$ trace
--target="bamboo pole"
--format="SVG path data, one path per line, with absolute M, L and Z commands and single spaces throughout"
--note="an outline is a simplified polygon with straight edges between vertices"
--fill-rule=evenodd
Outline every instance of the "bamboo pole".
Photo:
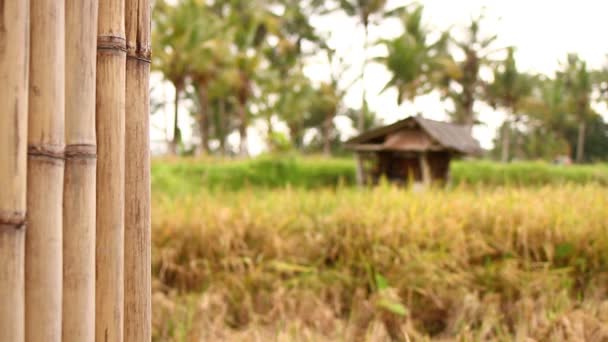
M 28 24 L 28 1 L 9 1 L 0 6 L 0 78 L 2 82 L 2 90 L 0 94 L 0 258 L 0 270 L 0 341 L 23 342 L 25 333 L 24 312 L 25 295 L 24 291 L 26 195 L 26 185 L 28 82 L 29 31 Z
M 27 189 L 28 228 L 26 234 L 25 289 L 25 333 L 26 341 L 61 341 L 62 293 L 62 208 L 64 165 L 64 68 L 65 62 L 64 27 L 64 1 L 38 0 L 31 3 L 30 12 L 31 26 L 30 43 L 31 55 L 30 60 L 28 142 Z
M 64 342 L 94 341 L 95 335 L 95 213 L 96 183 L 95 86 L 97 20 L 97 0 L 66 0 L 66 40 L 65 44 L 66 64 L 65 81 L 66 107 L 66 138 L 63 216 L 64 225 L 63 248 L 63 318 L 62 333 Z
M 126 46 L 125 38 L 124 19 L 125 4 L 123 0 L 105 0 L 99 2 L 97 50 L 96 91 L 97 176 L 96 229 L 96 341 L 104 341 L 119 342 L 123 341 L 124 295 L 124 192 L 125 92 Z
M 150 5 L 148 0 L 126 0 L 126 27 L 127 49 L 126 80 L 126 126 L 125 203 L 125 269 L 129 271 L 125 272 L 125 318 L 124 325 L 126 341 L 151 341 L 151 292 L 150 219 L 150 175 L 149 144 L 149 84 L 150 62 Z

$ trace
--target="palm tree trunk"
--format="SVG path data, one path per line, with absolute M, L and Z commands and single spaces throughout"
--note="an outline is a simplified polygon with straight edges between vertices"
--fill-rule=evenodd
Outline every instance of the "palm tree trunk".
M 474 103 L 474 99 L 473 97 L 472 90 L 469 90 L 462 95 L 465 97 L 464 106 L 464 111 L 465 119 L 464 117 L 465 122 L 464 123 L 468 130 L 471 135 L 472 133 L 475 122 L 473 107 Z
M 364 43 L 363 52 L 364 50 L 363 56 L 364 60 L 363 61 L 362 72 L 361 76 L 362 80 L 362 106 L 361 110 L 359 114 L 357 126 L 360 134 L 364 131 L 365 120 L 367 109 L 365 76 L 365 72 L 367 65 L 367 55 L 368 41 L 369 29 L 368 24 L 364 24 L 364 36 L 363 45 Z M 360 155 L 357 153 L 355 154 L 356 168 L 356 180 L 358 185 L 364 185 L 364 178 L 363 161 Z
M 578 130 L 577 146 L 576 155 L 576 162 L 581 164 L 584 160 L 584 152 L 585 140 L 586 124 L 583 120 L 579 123 Z
M 65 96 L 65 6 L 63 1 L 47 0 L 31 1 L 30 8 L 30 94 L 29 99 L 27 189 L 28 227 L 26 232 L 25 291 L 25 333 L 26 341 L 61 341 L 62 313 L 62 246 L 63 222 L 62 217 L 65 134 L 64 126 Z
M 357 123 L 357 127 L 360 135 L 365 129 L 365 118 L 367 115 L 367 104 L 365 84 L 365 70 L 367 67 L 367 49 L 368 45 L 367 43 L 369 36 L 369 25 L 365 23 L 363 25 L 363 64 L 361 72 L 361 84 L 362 91 L 361 100 L 361 110 L 359 113 L 359 119 Z M 363 161 L 358 153 L 355 153 L 355 163 L 357 164 L 356 177 L 358 185 L 363 185 L 365 176 L 363 173 Z
M 170 145 L 170 150 L 169 152 L 173 155 L 178 155 L 179 145 L 181 141 L 181 132 L 179 126 L 179 116 L 178 118 L 179 110 L 179 96 L 181 92 L 181 87 L 178 83 L 174 83 L 175 92 L 174 103 L 174 107 L 173 130 L 173 136 Z
M 502 139 L 501 161 L 504 163 L 508 163 L 510 158 L 510 135 L 511 131 L 510 122 L 507 118 L 503 124 L 501 139 Z
M 247 129 L 248 125 L 245 101 L 240 100 L 238 104 L 238 108 L 240 121 L 239 127 L 240 143 L 239 152 L 240 156 L 245 157 L 249 155 L 247 141 Z
M 0 59 L 0 79 L 2 79 L 2 90 L 0 94 L 0 143 L 0 155 L 2 159 L 0 167 L 0 259 L 2 263 L 0 274 L 0 341 L 23 341 L 25 334 L 25 294 L 24 273 L 25 269 L 26 199 L 28 96 L 29 14 L 27 1 L 5 1 L 0 11 L 0 15 L 4 20 L 0 37 L 3 45 L 2 50 L 3 55 Z
M 332 119 L 331 115 L 328 115 L 325 120 L 323 124 L 323 152 L 325 156 L 331 156 L 331 133 Z
M 66 142 L 63 209 L 63 316 L 62 334 L 64 341 L 93 341 L 95 337 L 95 227 L 96 163 L 95 104 L 96 50 L 97 16 L 98 0 L 66 0 L 66 87 L 66 104 L 65 108 Z
M 227 124 L 228 120 L 226 120 L 226 104 L 225 99 L 219 99 L 218 108 L 218 125 L 219 129 L 218 131 L 220 147 L 220 151 L 225 155 L 227 154 L 227 146 L 226 142 L 227 136 Z
M 358 117 L 357 127 L 360 133 L 364 132 L 365 121 L 367 109 L 366 90 L 365 74 L 367 66 L 367 57 L 368 43 L 369 29 L 368 24 L 364 24 L 363 50 L 363 58 L 361 75 L 362 87 L 362 107 Z
M 99 2 L 97 57 L 96 106 L 97 161 L 96 244 L 96 320 L 95 341 L 123 341 L 124 313 L 124 214 L 125 192 L 125 103 L 126 71 L 125 0 L 105 0 Z
M 274 129 L 272 121 L 272 115 L 268 115 L 266 118 L 267 130 L 267 138 L 268 150 L 273 151 L 275 147 L 273 137 L 274 139 Z
M 206 154 L 209 152 L 209 128 L 208 105 L 208 97 L 207 84 L 204 82 L 200 82 L 198 85 L 199 109 L 199 126 L 201 142 L 200 149 L 201 153 Z
M 127 271 L 124 276 L 124 341 L 151 341 L 151 209 L 149 129 L 150 102 L 149 93 L 150 58 L 151 51 L 150 32 L 150 0 L 127 0 L 125 9 L 127 48 L 126 83 L 125 156 L 125 198 L 124 267 Z

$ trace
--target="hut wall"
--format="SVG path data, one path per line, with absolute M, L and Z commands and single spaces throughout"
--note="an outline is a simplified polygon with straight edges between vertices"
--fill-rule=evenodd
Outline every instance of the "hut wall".
M 431 169 L 431 174 L 433 181 L 447 181 L 449 171 L 451 156 L 450 152 L 446 151 L 442 151 L 438 152 L 432 152 L 428 154 L 428 158 Z
M 383 176 L 387 178 L 387 180 L 399 183 L 406 183 L 410 181 L 410 177 L 413 176 L 413 181 L 421 181 L 422 177 L 422 174 L 417 154 L 410 153 L 390 152 L 380 152 L 378 155 L 378 167 L 374 176 L 376 181 Z
M 376 159 L 377 163 L 375 167 L 370 172 L 369 176 L 372 184 L 376 184 L 383 177 L 392 182 L 405 184 L 411 181 L 416 182 L 422 182 L 423 178 L 420 161 L 420 153 L 412 152 L 379 152 Z M 444 182 L 448 180 L 449 170 L 451 155 L 448 151 L 440 151 L 436 152 L 429 152 L 427 155 L 428 161 L 431 171 L 431 175 L 432 181 Z M 413 180 L 409 178 L 413 176 Z

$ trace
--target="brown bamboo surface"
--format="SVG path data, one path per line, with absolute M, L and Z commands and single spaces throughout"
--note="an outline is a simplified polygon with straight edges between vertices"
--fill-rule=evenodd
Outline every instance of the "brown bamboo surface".
M 24 310 L 25 296 L 24 292 L 25 248 L 27 128 L 28 57 L 29 53 L 28 7 L 26 1 L 6 1 L 0 7 L 0 78 L 2 82 L 2 90 L 0 94 L 0 239 L 0 260 L 2 265 L 0 269 L 0 341 L 11 341 L 20 342 L 24 340 Z
M 95 87 L 97 18 L 98 0 L 66 0 L 66 40 L 65 44 L 66 62 L 65 82 L 66 108 L 65 117 L 66 140 L 63 215 L 63 308 L 62 333 L 64 342 L 95 341 L 95 240 L 96 154 L 95 115 Z
M 98 24 L 96 85 L 97 178 L 96 227 L 96 331 L 95 329 L 96 341 L 104 341 L 118 342 L 123 341 L 124 295 L 124 193 L 125 89 L 126 49 L 124 21 L 125 3 L 121 0 L 99 1 Z
M 126 125 L 125 208 L 125 316 L 124 326 L 126 341 L 151 341 L 151 305 L 150 208 L 150 166 L 149 143 L 149 84 L 150 62 L 150 4 L 148 0 L 126 0 L 126 11 L 127 64 L 126 71 Z
M 25 290 L 25 341 L 61 341 L 62 293 L 62 210 L 64 163 L 64 69 L 65 61 L 64 30 L 64 1 L 39 0 L 30 2 L 30 46 L 28 142 L 27 189 L 28 228 L 26 233 Z

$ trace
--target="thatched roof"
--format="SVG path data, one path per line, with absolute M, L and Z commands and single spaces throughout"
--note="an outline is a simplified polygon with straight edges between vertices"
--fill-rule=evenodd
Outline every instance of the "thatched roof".
M 471 135 L 468 128 L 466 126 L 437 121 L 423 118 L 419 116 L 412 116 L 390 125 L 373 129 L 349 140 L 345 143 L 345 147 L 360 151 L 427 151 L 448 150 L 464 154 L 471 154 L 475 155 L 480 154 L 482 150 L 479 144 Z M 421 131 L 427 133 L 421 135 Z

